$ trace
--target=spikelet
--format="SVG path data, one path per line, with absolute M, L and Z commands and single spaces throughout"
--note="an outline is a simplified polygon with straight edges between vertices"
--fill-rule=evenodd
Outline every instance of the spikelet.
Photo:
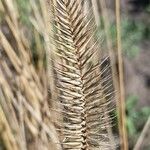
M 58 120 L 59 124 L 58 130 L 60 131 L 60 141 L 64 150 L 80 150 L 111 149 L 110 138 L 108 133 L 108 129 L 111 121 L 110 113 L 113 109 L 112 104 L 113 91 L 112 88 L 111 79 L 108 66 L 101 67 L 103 63 L 107 58 L 101 62 L 95 59 L 97 56 L 100 49 L 95 38 L 93 28 L 91 25 L 92 19 L 87 19 L 87 16 L 84 16 L 83 9 L 80 0 L 57 0 L 53 1 L 51 0 L 52 11 L 53 15 L 53 21 L 54 28 L 53 43 L 55 46 L 55 58 L 57 58 L 55 69 L 57 74 L 57 88 L 58 100 L 61 107 L 60 115 L 61 114 L 63 118 Z M 57 111 L 59 108 L 53 108 Z

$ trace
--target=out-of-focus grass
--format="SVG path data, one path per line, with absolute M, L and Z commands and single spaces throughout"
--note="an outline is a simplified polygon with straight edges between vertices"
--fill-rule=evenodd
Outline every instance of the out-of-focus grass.
M 136 20 L 127 19 L 127 15 L 121 22 L 121 26 L 122 44 L 122 48 L 125 56 L 131 59 L 134 57 L 136 57 L 140 50 L 140 44 L 145 40 L 149 40 L 150 38 L 150 27 L 148 25 L 143 22 L 135 21 Z M 112 42 L 112 44 L 115 50 L 116 44 L 116 25 L 115 23 L 111 23 L 109 31 L 110 31 L 110 35 Z M 103 30 L 104 30 L 104 23 L 102 19 L 101 18 L 101 23 L 99 29 L 98 35 L 103 37 L 105 39 L 103 43 L 105 47 L 106 44 L 106 39 L 105 34 Z

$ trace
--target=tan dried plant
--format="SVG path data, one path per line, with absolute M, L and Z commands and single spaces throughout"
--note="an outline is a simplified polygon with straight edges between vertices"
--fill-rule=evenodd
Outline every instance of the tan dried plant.
M 100 55 L 100 47 L 97 40 L 95 40 L 95 30 L 93 17 L 89 18 L 89 14 L 85 15 L 82 6 L 81 1 L 77 0 L 51 0 L 51 13 L 53 13 L 53 17 L 51 22 L 53 25 L 53 35 L 52 44 L 54 45 L 53 49 L 55 66 L 54 68 L 56 73 L 56 93 L 58 97 L 55 103 L 58 103 L 57 107 L 52 109 L 60 114 L 56 123 L 57 124 L 60 137 L 60 141 L 63 149 L 77 150 L 106 149 L 114 149 L 114 145 L 112 145 L 111 137 L 113 139 L 113 135 L 111 132 L 111 121 L 110 112 L 113 112 L 114 106 L 112 102 L 114 95 L 109 65 L 104 64 L 108 58 L 107 58 L 100 62 L 101 56 L 97 59 L 97 55 Z
M 39 57 L 37 68 L 33 63 L 32 50 L 30 46 L 30 39 L 27 39 L 23 31 L 24 26 L 18 21 L 19 13 L 17 9 L 15 0 L 3 0 L 0 3 L 0 10 L 4 13 L 0 30 L 0 134 L 0 139 L 4 145 L 4 149 L 13 150 L 32 150 L 36 149 L 43 150 L 95 150 L 116 149 L 113 132 L 112 133 L 113 118 L 112 113 L 115 108 L 114 97 L 114 89 L 112 80 L 111 69 L 109 57 L 104 57 L 99 42 L 100 40 L 96 38 L 96 27 L 94 18 L 90 9 L 88 14 L 84 9 L 83 1 L 77 0 L 48 0 L 47 1 L 38 0 L 37 4 L 35 0 L 30 0 L 32 15 L 28 18 L 32 24 L 37 54 Z M 47 61 L 46 68 L 44 65 L 44 55 L 46 55 Z M 5 33 L 9 31 L 9 36 Z M 43 40 L 41 43 L 41 36 Z

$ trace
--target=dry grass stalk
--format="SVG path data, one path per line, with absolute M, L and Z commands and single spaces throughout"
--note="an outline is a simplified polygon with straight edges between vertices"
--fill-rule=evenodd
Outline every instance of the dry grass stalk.
M 14 136 L 12 132 L 5 116 L 5 113 L 4 113 L 2 108 L 1 107 L 0 105 L 0 126 L 1 138 L 2 138 L 4 142 L 4 146 L 5 145 L 7 150 L 13 150 L 11 149 L 18 150 L 15 137 Z M 1 97 L 2 99 L 2 95 L 0 95 Z
M 98 26 L 100 25 L 100 17 L 99 13 L 97 0 L 91 0 L 94 14 L 95 19 L 97 27 Z
M 120 127 L 121 132 L 120 130 L 121 142 L 121 149 L 124 150 L 128 150 L 128 142 L 127 137 L 126 122 L 125 105 L 125 98 L 124 87 L 124 83 L 123 66 L 123 60 L 122 53 L 121 36 L 121 22 L 120 17 L 121 19 L 120 14 L 120 1 L 118 0 L 114 1 L 116 2 L 116 19 L 117 35 L 117 40 L 118 60 L 119 77 L 119 96 L 120 94 L 119 100 L 118 98 L 120 104 L 119 107 L 120 111 L 119 109 L 120 114 L 119 117 L 119 122 L 121 129 Z
M 51 121 L 51 114 L 45 94 L 47 90 L 41 81 L 40 77 L 37 73 L 35 68 L 32 63 L 28 42 L 22 33 L 21 29 L 19 27 L 16 13 L 9 13 L 13 11 L 17 13 L 16 7 L 14 7 L 13 2 L 7 3 L 7 1 L 3 0 L 4 9 L 6 15 L 4 19 L 6 20 L 8 30 L 12 33 L 14 42 L 16 42 L 16 47 L 14 48 L 13 44 L 9 41 L 4 33 L 0 30 L 0 40 L 2 48 L 2 57 L 0 65 L 0 89 L 2 92 L 4 100 L 1 99 L 0 104 L 4 113 L 2 115 L 8 120 L 8 124 L 10 129 L 10 133 L 12 134 L 11 139 L 9 137 L 8 140 L 16 141 L 16 148 L 14 147 L 13 149 L 23 149 L 21 150 L 30 149 L 48 149 L 49 146 L 54 150 L 59 149 L 57 145 L 59 145 L 59 141 L 57 137 L 57 134 L 53 125 Z M 10 147 L 8 142 L 5 145 L 5 147 Z M 7 140 L 2 137 L 5 142 L 8 141 Z M 15 134 L 11 131 L 16 131 L 16 134 Z M 44 79 L 46 80 L 47 78 L 45 75 Z M 12 112 L 10 117 L 9 112 Z M 31 144 L 29 140 L 32 142 Z

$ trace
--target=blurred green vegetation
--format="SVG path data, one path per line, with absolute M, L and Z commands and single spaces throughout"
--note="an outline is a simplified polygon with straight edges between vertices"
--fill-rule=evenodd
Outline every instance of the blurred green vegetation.
M 130 19 L 127 18 L 127 15 L 126 17 L 122 19 L 121 24 L 122 43 L 122 47 L 123 49 L 124 55 L 131 59 L 135 57 L 139 53 L 141 44 L 144 40 L 150 40 L 150 26 L 147 24 L 143 22 L 137 21 Z M 110 34 L 110 36 L 109 34 L 112 44 L 113 47 L 115 50 L 116 46 L 116 35 L 117 31 L 116 30 L 116 26 L 115 22 L 114 22 L 110 24 L 110 29 L 108 29 Z M 102 18 L 98 33 L 97 34 L 103 38 L 104 38 L 104 42 L 103 43 L 106 48 L 106 38 L 104 30 L 104 22 Z
M 16 7 L 18 8 L 19 14 L 19 16 L 20 14 L 19 19 L 21 23 L 26 25 L 29 26 L 31 25 L 29 19 L 29 18 L 31 11 L 31 7 L 29 3 L 29 0 L 16 0 Z
M 150 107 L 146 106 L 148 107 L 142 107 L 138 109 L 137 108 L 138 97 L 134 95 L 129 95 L 131 96 L 128 96 L 126 103 L 127 120 L 127 125 L 129 141 L 130 147 L 133 147 L 137 140 L 147 120 L 150 115 Z
M 32 53 L 32 57 L 33 63 L 35 66 L 36 67 L 37 67 L 39 60 L 41 56 L 39 56 L 37 51 L 39 50 L 43 52 L 44 46 L 44 40 L 41 34 L 40 36 L 40 33 L 38 33 L 39 32 L 34 30 L 36 30 L 32 23 L 31 24 L 30 18 L 31 18 L 33 14 L 34 17 L 34 15 L 31 4 L 32 0 L 15 0 L 16 2 L 16 6 L 19 12 L 19 18 L 18 18 L 21 25 L 25 27 L 26 28 L 28 28 L 28 32 L 30 39 L 30 48 Z M 39 1 L 36 1 L 37 6 L 40 13 L 40 10 L 41 12 Z M 44 60 L 43 60 L 45 68 L 46 66 L 46 57 L 44 54 Z M 37 37 L 34 36 L 39 36 L 38 37 L 39 43 L 36 42 L 37 38 Z M 38 32 L 36 34 L 39 34 L 38 35 L 35 35 L 35 34 L 35 32 Z M 40 44 L 40 50 L 39 48 L 39 47 L 38 47 Z M 37 44 L 38 44 L 38 45 L 37 47 Z

